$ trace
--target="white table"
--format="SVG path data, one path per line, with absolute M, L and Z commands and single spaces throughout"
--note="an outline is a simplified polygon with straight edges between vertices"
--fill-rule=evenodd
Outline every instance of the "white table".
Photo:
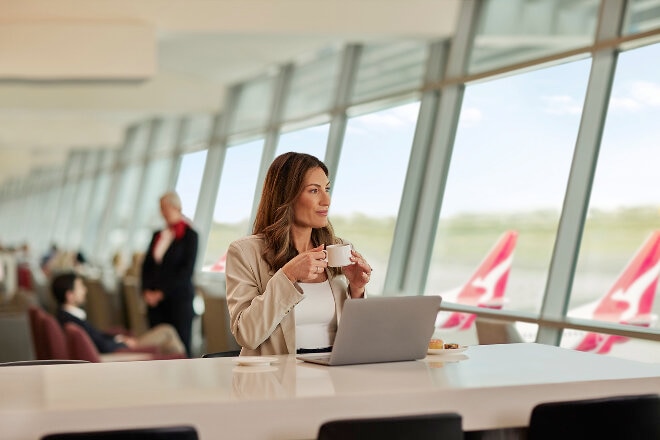
M 195 425 L 202 440 L 231 439 L 314 439 L 321 422 L 334 418 L 454 411 L 462 414 L 464 430 L 486 430 L 526 426 L 533 405 L 544 401 L 654 392 L 660 393 L 660 364 L 649 364 L 530 343 L 501 345 L 472 346 L 463 354 L 452 357 L 430 356 L 421 361 L 335 367 L 325 367 L 299 362 L 292 356 L 280 356 L 272 367 L 238 367 L 228 358 L 221 358 L 16 367 L 0 367 L 0 436 L 4 439 L 35 440 L 47 432 L 186 424 Z

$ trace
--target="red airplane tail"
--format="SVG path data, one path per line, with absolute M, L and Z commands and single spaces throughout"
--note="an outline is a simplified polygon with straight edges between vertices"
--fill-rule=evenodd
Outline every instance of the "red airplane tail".
M 457 303 L 496 309 L 502 308 L 504 301 L 504 296 L 513 258 L 513 253 L 516 245 L 518 233 L 514 229 L 504 233 L 486 255 L 466 284 L 461 288 L 455 300 Z M 475 314 L 454 312 L 438 327 L 443 329 L 456 328 L 463 330 L 470 328 L 476 318 Z
M 608 292 L 598 301 L 590 316 L 594 320 L 649 327 L 653 319 L 652 312 L 660 271 L 660 231 L 654 231 L 645 241 L 633 256 Z M 575 350 L 594 352 L 604 354 L 609 352 L 614 344 L 628 341 L 627 337 L 588 332 L 576 346 Z

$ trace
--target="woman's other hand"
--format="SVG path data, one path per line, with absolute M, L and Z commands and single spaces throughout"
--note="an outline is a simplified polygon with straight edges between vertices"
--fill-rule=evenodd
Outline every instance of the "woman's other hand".
M 366 261 L 361 254 L 354 250 L 351 250 L 351 260 L 353 264 L 346 266 L 342 268 L 350 287 L 351 297 L 356 298 L 364 296 L 365 285 L 369 282 L 372 269 L 370 265 Z
M 284 265 L 282 269 L 284 273 L 290 281 L 295 282 L 299 281 L 303 282 L 315 280 L 324 273 L 327 263 L 325 259 L 324 244 L 317 247 L 299 254 Z

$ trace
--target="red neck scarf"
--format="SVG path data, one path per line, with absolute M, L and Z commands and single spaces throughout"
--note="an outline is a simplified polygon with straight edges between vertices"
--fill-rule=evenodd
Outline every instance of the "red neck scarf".
M 182 239 L 185 234 L 185 230 L 186 232 L 187 225 L 185 221 L 182 220 L 173 225 L 169 225 L 168 227 L 173 231 L 175 236 L 175 240 L 177 240 Z

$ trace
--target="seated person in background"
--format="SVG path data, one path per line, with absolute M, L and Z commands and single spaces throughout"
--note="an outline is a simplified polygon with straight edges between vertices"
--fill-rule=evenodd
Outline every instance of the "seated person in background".
M 86 313 L 80 306 L 85 302 L 87 290 L 81 278 L 71 271 L 54 276 L 51 287 L 53 294 L 58 305 L 57 318 L 62 325 L 67 322 L 72 322 L 82 327 L 88 334 L 100 353 L 109 353 L 126 348 L 135 349 L 155 347 L 163 354 L 185 354 L 185 348 L 176 331 L 171 325 L 163 324 L 155 327 L 138 337 L 132 337 L 124 335 L 113 335 L 101 331 L 86 321 Z

